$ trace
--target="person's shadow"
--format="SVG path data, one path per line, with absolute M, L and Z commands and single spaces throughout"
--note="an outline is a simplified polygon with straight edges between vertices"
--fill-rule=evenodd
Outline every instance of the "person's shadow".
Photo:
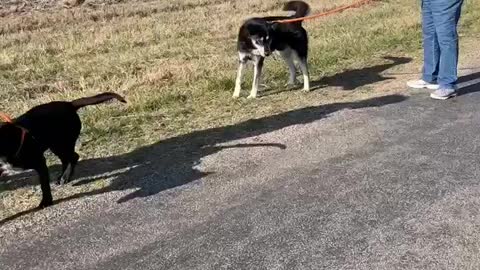
M 391 61 L 392 62 L 379 65 L 372 66 L 359 69 L 352 69 L 343 71 L 332 76 L 324 77 L 316 81 L 312 81 L 312 86 L 317 88 L 328 87 L 326 86 L 335 87 L 341 87 L 342 89 L 347 91 L 354 90 L 360 87 L 379 82 L 387 80 L 395 79 L 395 77 L 386 77 L 382 75 L 383 72 L 394 67 L 399 65 L 406 64 L 412 61 L 412 58 L 402 57 L 385 56 L 384 59 Z
M 202 158 L 218 152 L 226 148 L 253 147 L 272 147 L 283 149 L 287 147 L 280 142 L 274 142 L 258 144 L 242 144 L 224 145 L 232 141 L 256 136 L 294 125 L 310 123 L 326 117 L 330 114 L 340 110 L 383 106 L 404 101 L 407 97 L 400 95 L 389 95 L 381 97 L 368 99 L 356 102 L 336 103 L 312 107 L 308 107 L 258 119 L 253 119 L 233 125 L 197 131 L 168 139 L 146 146 L 137 149 L 129 153 L 111 157 L 83 160 L 79 162 L 76 177 L 77 181 L 74 180 L 73 185 L 82 185 L 103 179 L 107 176 L 113 178 L 109 186 L 90 192 L 80 193 L 54 202 L 57 203 L 87 196 L 120 190 L 136 190 L 121 198 L 116 202 L 121 203 L 137 198 L 141 198 L 158 194 L 163 191 L 178 187 L 196 181 L 214 172 L 201 171 L 197 167 Z M 3 190 L 12 190 L 26 185 L 37 184 L 37 181 L 10 181 L 3 185 Z M 32 210 L 21 212 L 0 221 L 0 225 L 21 216 L 36 211 Z
M 470 74 L 460 77 L 458 81 L 458 94 L 460 95 L 464 95 L 480 91 L 480 72 Z

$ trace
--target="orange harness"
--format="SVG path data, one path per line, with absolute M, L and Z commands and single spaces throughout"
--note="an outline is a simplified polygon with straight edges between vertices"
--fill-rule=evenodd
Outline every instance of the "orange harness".
M 0 118 L 4 120 L 7 123 L 13 124 L 19 128 L 21 129 L 22 133 L 21 132 L 21 137 L 20 144 L 17 151 L 16 152 L 15 156 L 18 156 L 24 144 L 27 132 L 29 132 L 25 128 L 15 124 L 10 117 L 6 114 L 2 112 L 0 112 Z

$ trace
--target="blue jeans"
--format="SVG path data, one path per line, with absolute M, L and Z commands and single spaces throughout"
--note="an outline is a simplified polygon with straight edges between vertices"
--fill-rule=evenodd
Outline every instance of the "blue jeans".
M 457 81 L 458 50 L 458 38 L 457 27 L 460 17 L 463 0 L 422 0 L 422 23 L 424 56 L 423 80 L 430 83 L 438 83 L 442 89 L 453 89 Z

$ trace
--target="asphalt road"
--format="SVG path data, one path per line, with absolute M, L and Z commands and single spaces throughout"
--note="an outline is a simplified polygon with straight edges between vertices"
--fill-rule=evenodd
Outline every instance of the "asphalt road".
M 176 140 L 172 147 L 144 149 L 129 156 L 133 160 L 141 160 L 141 156 L 158 159 L 147 169 L 137 168 L 137 174 L 127 174 L 129 178 L 136 177 L 135 185 L 118 185 L 113 189 L 59 204 L 46 211 L 48 218 L 28 227 L 15 229 L 15 219 L 4 223 L 4 233 L 0 241 L 0 269 L 480 269 L 480 109 L 480 84 L 474 82 L 463 90 L 463 95 L 444 102 L 430 100 L 426 92 L 419 91 L 409 96 L 391 95 L 358 102 L 311 107 L 237 125 L 203 132 Z M 41 211 L 27 215 L 42 215 Z

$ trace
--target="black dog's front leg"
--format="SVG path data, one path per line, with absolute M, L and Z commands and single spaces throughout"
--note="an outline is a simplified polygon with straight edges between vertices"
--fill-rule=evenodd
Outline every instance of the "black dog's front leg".
M 38 208 L 44 208 L 53 205 L 53 200 L 51 192 L 50 183 L 49 171 L 44 158 L 42 158 L 42 163 L 34 170 L 36 170 L 38 174 L 42 192 L 42 199 L 40 204 Z

